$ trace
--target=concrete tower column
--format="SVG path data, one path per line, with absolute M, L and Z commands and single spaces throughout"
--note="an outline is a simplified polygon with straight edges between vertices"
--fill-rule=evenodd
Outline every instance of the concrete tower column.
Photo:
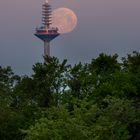
M 46 56 L 50 56 L 50 42 L 46 41 L 44 41 L 44 55 Z

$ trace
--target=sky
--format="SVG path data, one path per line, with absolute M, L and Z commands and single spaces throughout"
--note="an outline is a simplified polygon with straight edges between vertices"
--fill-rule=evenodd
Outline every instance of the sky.
M 125 56 L 133 51 L 140 51 L 140 0 L 50 0 L 50 3 L 54 9 L 62 7 L 66 7 L 72 9 L 76 13 L 78 20 L 77 26 L 74 31 L 70 33 L 61 35 L 57 38 L 51 42 L 51 55 L 57 57 L 61 60 L 68 59 L 68 63 L 74 64 L 80 62 L 90 62 L 92 58 L 96 58 L 99 54 L 103 52 L 109 54 L 113 54 L 118 53 L 120 57 Z M 38 62 L 43 62 L 43 42 L 37 38 L 33 35 L 35 31 L 36 26 L 41 25 L 41 7 L 44 1 L 45 0 L 0 0 L 0 65 L 4 67 L 7 66 L 11 66 L 16 74 L 24 75 L 25 74 L 32 74 L 32 65 Z

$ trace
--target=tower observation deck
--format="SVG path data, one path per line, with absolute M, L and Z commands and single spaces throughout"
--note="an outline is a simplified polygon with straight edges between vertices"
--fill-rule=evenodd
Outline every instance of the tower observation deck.
M 55 38 L 60 35 L 58 32 L 58 28 L 56 27 L 51 27 L 52 22 L 51 18 L 52 20 L 52 11 L 51 4 L 50 6 L 47 0 L 46 0 L 44 4 L 42 6 L 42 24 L 44 25 L 38 28 L 37 26 L 36 31 L 34 35 L 36 36 L 44 42 L 44 53 L 45 57 L 46 55 L 50 56 L 50 42 Z

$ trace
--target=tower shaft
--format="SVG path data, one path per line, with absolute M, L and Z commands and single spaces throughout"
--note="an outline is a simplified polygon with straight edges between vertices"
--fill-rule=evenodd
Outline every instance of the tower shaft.
M 50 42 L 48 41 L 44 41 L 44 55 L 46 56 L 50 56 Z

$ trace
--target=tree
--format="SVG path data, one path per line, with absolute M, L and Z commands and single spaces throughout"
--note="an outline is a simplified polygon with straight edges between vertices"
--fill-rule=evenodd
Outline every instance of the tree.
M 67 109 L 66 109 L 63 107 L 58 108 L 54 107 L 56 108 L 50 108 L 50 109 L 46 111 L 46 117 L 44 117 L 40 119 L 36 122 L 34 126 L 31 126 L 28 130 L 24 131 L 23 132 L 27 134 L 25 138 L 25 140 L 62 140 L 68 139 L 69 140 L 83 140 L 88 139 L 87 133 L 89 132 L 86 130 L 86 126 L 84 126 L 82 120 L 80 120 L 77 118 L 73 116 L 71 116 Z
M 122 58 L 123 62 L 124 71 L 125 70 L 131 72 L 135 74 L 140 73 L 140 53 L 135 51 L 134 50 L 133 54 L 128 54 L 126 58 L 124 57 Z
M 0 139 L 3 140 L 11 140 L 16 137 L 17 140 L 21 139 L 22 135 L 22 133 L 18 130 L 21 128 L 26 128 L 22 126 L 25 119 L 21 112 L 20 112 L 15 108 L 16 96 L 14 92 L 15 88 L 18 84 L 20 80 L 20 77 L 14 74 L 11 68 L 12 67 L 6 67 L 4 68 L 0 67 Z
M 25 140 L 32 140 L 36 139 L 41 140 L 66 140 L 64 139 L 71 140 L 86 140 L 84 139 L 91 140 L 124 140 L 128 140 L 131 138 L 136 138 L 137 135 L 135 135 L 133 128 L 130 127 L 137 124 L 140 124 L 139 114 L 134 106 L 134 102 L 129 100 L 116 98 L 109 96 L 104 99 L 106 106 L 99 106 L 90 102 L 85 101 L 87 100 L 79 100 L 79 103 L 75 105 L 73 111 L 69 112 L 65 106 L 51 108 L 49 109 L 45 112 L 44 113 L 43 117 L 36 121 L 35 125 L 29 126 L 31 127 L 27 130 L 22 132 L 27 134 L 25 138 Z
M 131 54 L 120 63 L 117 60 L 118 55 L 109 55 L 101 54 L 89 64 L 84 64 L 80 63 L 73 66 L 68 65 L 66 60 L 60 62 L 56 57 L 44 57 L 44 63 L 38 63 L 33 66 L 33 74 L 30 76 L 19 76 L 15 75 L 10 67 L 4 68 L 0 67 L 0 106 L 1 104 L 0 113 L 0 139 L 5 140 L 10 140 L 14 139 L 19 140 L 23 139 L 28 140 L 44 140 L 42 139 L 49 140 L 63 140 L 67 139 L 74 140 L 113 140 L 139 140 L 140 136 L 140 97 L 140 85 L 139 60 L 140 56 L 138 52 Z
M 133 83 L 136 87 L 136 94 L 133 94 L 132 97 L 136 99 L 134 100 L 139 100 L 136 102 L 139 102 L 140 100 L 140 85 L 139 87 L 140 83 L 140 53 L 135 51 L 134 50 L 133 54 L 128 54 L 127 58 L 123 58 L 122 61 L 123 59 L 123 65 L 124 69 L 123 70 L 128 72 L 130 76 L 131 74 L 132 76 L 132 78 L 131 79 Z
M 113 73 L 118 70 L 120 70 L 120 65 L 117 60 L 118 56 L 117 54 L 113 55 L 114 56 L 103 54 L 104 53 L 100 54 L 98 58 L 94 59 L 93 58 L 90 66 L 90 70 L 91 69 L 97 73 L 99 75 L 104 74 Z
M 20 77 L 14 74 L 11 68 L 12 67 L 8 67 L 4 68 L 0 67 L 0 104 L 1 106 L 5 104 L 5 106 L 9 106 L 13 103 L 14 99 L 13 91 L 16 85 L 16 83 L 17 85 L 20 79 Z

